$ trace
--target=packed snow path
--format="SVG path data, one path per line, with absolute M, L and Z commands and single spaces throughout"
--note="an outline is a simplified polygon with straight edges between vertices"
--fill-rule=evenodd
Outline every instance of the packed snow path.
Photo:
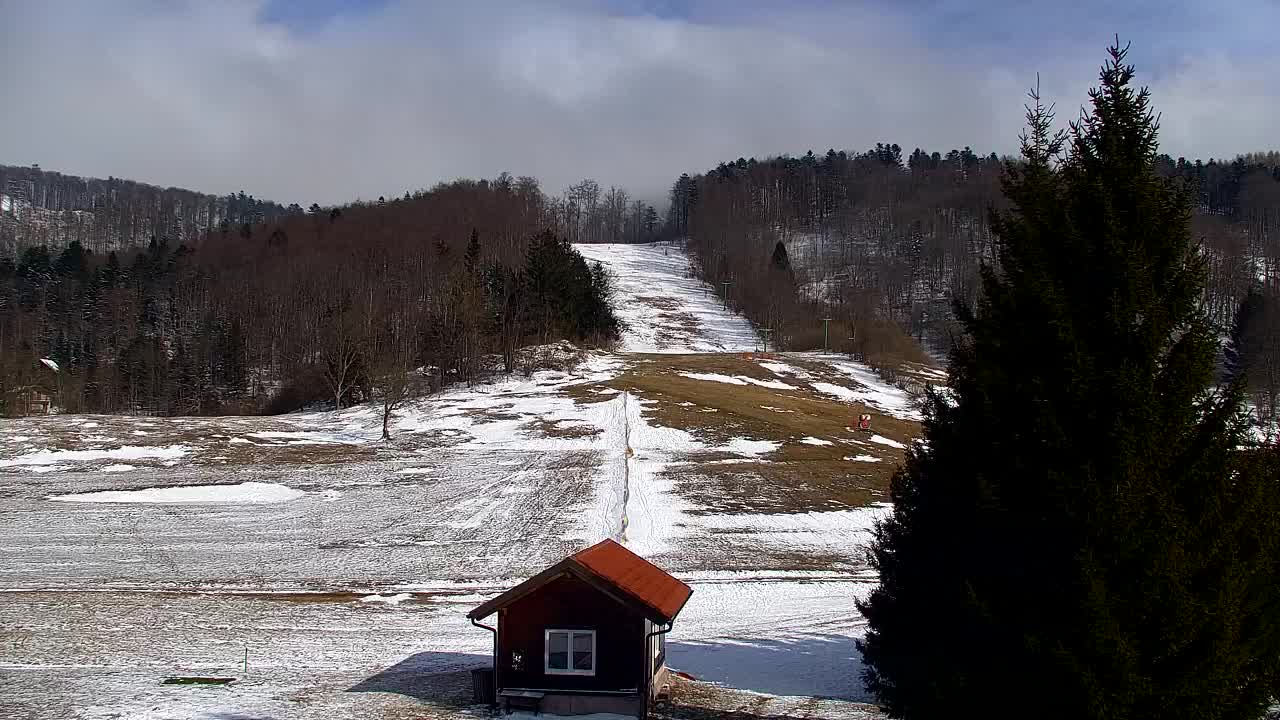
M 755 350 L 760 344 L 757 334 L 749 322 L 740 315 L 727 311 L 709 285 L 691 275 L 689 258 L 676 243 L 653 243 L 649 244 L 579 244 L 574 246 L 589 262 L 601 262 L 614 274 L 616 310 L 625 327 L 620 349 L 624 352 L 668 353 L 735 352 Z

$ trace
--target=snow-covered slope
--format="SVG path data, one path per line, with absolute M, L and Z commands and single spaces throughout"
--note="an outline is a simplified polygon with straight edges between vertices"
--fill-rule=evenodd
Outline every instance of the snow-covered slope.
M 616 309 L 625 326 L 620 350 L 627 352 L 667 353 L 751 351 L 759 345 L 758 336 L 748 321 L 740 315 L 725 310 L 710 287 L 689 273 L 690 261 L 678 245 L 671 243 L 645 244 L 579 244 L 574 246 L 589 262 L 601 262 L 612 272 L 616 282 L 615 291 Z

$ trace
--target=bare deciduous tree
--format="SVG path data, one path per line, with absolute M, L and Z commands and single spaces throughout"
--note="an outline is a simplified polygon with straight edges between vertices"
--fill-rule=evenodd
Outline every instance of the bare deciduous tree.
M 358 372 L 367 339 L 363 331 L 362 320 L 355 308 L 336 306 L 330 308 L 322 326 L 321 351 L 321 365 L 324 377 L 333 393 L 335 410 L 340 409 L 343 398 L 358 380 Z

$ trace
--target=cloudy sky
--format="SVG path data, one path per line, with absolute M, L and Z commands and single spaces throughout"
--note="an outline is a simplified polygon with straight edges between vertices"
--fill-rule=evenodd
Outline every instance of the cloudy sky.
M 503 171 L 538 176 L 550 193 L 586 176 L 656 199 L 681 171 L 702 171 L 725 159 L 838 148 L 865 149 L 880 140 L 941 151 L 970 144 L 977 151 L 1013 152 L 1026 91 L 1040 73 L 1042 94 L 1058 104 L 1062 121 L 1077 113 L 1114 33 L 1134 43 L 1132 56 L 1163 115 L 1163 148 L 1172 155 L 1209 157 L 1280 147 L 1279 0 L 1188 1 L 852 0 L 540 0 L 404 1 L 400 0 L 0 1 L 0 164 L 30 164 L 82 175 L 122 177 L 213 192 L 244 191 L 283 202 L 330 203 L 395 194 L 455 177 L 492 177 Z

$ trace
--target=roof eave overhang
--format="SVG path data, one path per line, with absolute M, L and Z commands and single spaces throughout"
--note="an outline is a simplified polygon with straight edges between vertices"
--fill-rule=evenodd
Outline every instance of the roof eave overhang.
M 524 597 L 566 573 L 577 577 L 618 602 L 629 607 L 652 622 L 663 624 L 672 623 L 692 595 L 692 588 L 679 609 L 669 617 L 660 611 L 645 603 L 598 575 L 586 566 L 569 557 L 470 611 L 466 617 L 473 620 L 481 620 Z

